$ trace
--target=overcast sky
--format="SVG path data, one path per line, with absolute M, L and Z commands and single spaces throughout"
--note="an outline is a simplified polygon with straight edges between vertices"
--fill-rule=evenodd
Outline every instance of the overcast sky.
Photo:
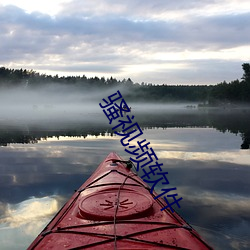
M 106 77 L 112 76 L 121 80 L 129 77 L 135 82 L 145 82 L 157 84 L 215 84 L 224 80 L 229 81 L 236 79 L 240 79 L 243 73 L 241 66 L 243 62 L 250 62 L 250 0 L 126 0 L 122 1 L 114 0 L 45 0 L 41 1 L 27 0 L 0 0 L 0 67 L 31 69 L 41 73 L 65 75 L 80 75 Z

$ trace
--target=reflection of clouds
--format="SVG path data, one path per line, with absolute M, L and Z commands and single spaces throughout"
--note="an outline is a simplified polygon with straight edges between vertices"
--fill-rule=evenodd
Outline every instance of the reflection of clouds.
M 215 249 L 219 249 L 223 250 L 225 249 L 230 250 L 228 249 L 237 250 L 246 249 L 250 249 L 250 242 L 249 238 L 240 237 L 235 235 L 235 234 L 224 233 L 219 231 L 213 230 L 195 225 L 194 227 L 204 239 L 211 244 L 214 248 Z M 242 225 L 240 224 L 239 226 L 235 225 L 234 230 L 237 230 L 238 232 L 242 230 Z M 250 227 L 249 226 L 245 228 L 247 233 L 248 230 L 249 232 Z
M 2 162 L 3 165 L 11 165 L 11 168 L 5 169 L 6 173 L 3 174 L 10 175 L 17 174 L 16 179 L 12 179 L 12 184 L 23 180 L 18 179 L 18 169 L 20 165 L 25 166 L 23 170 L 27 169 L 27 175 L 31 176 L 31 173 L 40 175 L 47 174 L 73 174 L 90 173 L 96 168 L 111 151 L 115 149 L 119 153 L 123 152 L 124 148 L 120 144 L 117 138 L 105 135 L 107 136 L 101 136 L 97 138 L 91 136 L 86 138 L 64 137 L 60 140 L 53 138 L 50 140 L 40 142 L 34 145 L 27 145 L 13 144 L 8 147 L 9 152 L 5 156 L 5 162 Z M 22 178 L 27 179 L 27 176 Z
M 32 198 L 24 201 L 15 205 L 11 204 L 5 204 L 5 215 L 0 218 L 0 235 L 1 249 L 25 249 L 43 229 L 47 223 L 51 220 L 53 215 L 58 211 L 60 206 L 63 201 L 61 201 L 61 197 L 55 196 L 49 196 L 51 197 L 36 198 Z
M 87 135 L 86 137 L 82 136 L 75 137 L 67 136 L 61 136 L 57 137 L 55 136 L 47 138 L 43 140 L 41 140 L 41 142 L 45 142 L 62 141 L 75 141 L 92 140 L 117 140 L 119 137 L 114 134 L 112 137 L 110 133 L 103 133 L 105 134 L 95 135 Z
M 195 204 L 198 206 L 203 207 L 201 206 L 208 207 L 219 207 L 219 208 L 216 213 L 215 216 L 232 214 L 237 215 L 244 214 L 250 218 L 250 213 L 249 215 L 250 207 L 250 201 L 249 197 L 244 196 L 236 194 L 215 192 L 207 191 L 199 189 L 195 190 L 188 187 L 185 187 L 181 186 L 179 187 L 178 188 L 178 192 L 182 194 L 182 195 L 185 199 L 185 202 Z
M 151 141 L 152 147 L 156 150 L 160 152 L 160 150 L 165 150 L 163 149 L 170 151 L 181 150 L 185 150 L 189 147 L 186 144 L 182 143 L 182 144 L 174 142 L 170 142 L 166 143 L 166 142 L 161 143 L 160 144 L 158 140 L 157 142 Z M 158 156 L 158 153 L 157 154 Z
M 229 151 L 209 152 L 192 152 L 172 151 L 161 151 L 157 152 L 157 156 L 160 158 L 165 159 L 163 158 L 172 159 L 195 160 L 204 161 L 220 161 L 237 164 L 245 165 L 249 166 L 250 160 L 250 156 L 248 151 L 238 150 L 234 151 Z
M 71 194 L 72 190 L 78 188 L 91 174 L 110 152 L 111 150 L 115 150 L 122 156 L 124 156 L 124 150 L 119 141 L 112 138 L 102 139 L 85 139 L 77 140 L 73 137 L 69 140 L 40 142 L 36 144 L 28 144 L 24 146 L 19 144 L 14 144 L 0 152 L 0 162 L 1 176 L 0 187 L 2 191 L 0 193 L 0 199 L 12 203 L 16 203 L 27 199 L 27 197 L 34 196 L 57 194 Z M 20 193 L 15 191 L 20 189 Z M 13 195 L 8 195 L 13 192 Z
M 230 151 L 235 148 L 235 145 L 241 145 L 242 139 L 239 135 L 235 136 L 235 135 L 228 132 L 222 133 L 212 128 L 169 128 L 165 129 L 150 130 L 146 131 L 146 138 L 150 139 L 152 146 L 158 148 L 158 150 L 171 150 L 176 147 L 179 147 L 179 150 L 187 151 L 196 152 L 197 150 L 201 152 L 215 152 L 223 150 L 225 151 L 229 150 Z
M 40 221 L 41 221 L 41 219 L 49 217 L 57 212 L 59 208 L 58 207 L 58 202 L 55 197 L 45 197 L 41 198 L 32 198 L 15 205 L 9 204 L 6 206 L 5 215 L 4 217 L 0 219 L 0 223 L 3 224 L 7 225 L 12 228 L 19 227 L 25 224 L 26 224 L 26 233 L 30 233 L 33 234 L 33 230 L 32 228 L 37 225 L 35 224 Z
M 57 148 L 59 149 L 55 149 L 53 148 L 52 150 L 48 150 L 47 153 L 47 157 L 52 158 L 50 157 L 56 158 L 60 158 L 64 156 L 64 150 L 62 149 Z

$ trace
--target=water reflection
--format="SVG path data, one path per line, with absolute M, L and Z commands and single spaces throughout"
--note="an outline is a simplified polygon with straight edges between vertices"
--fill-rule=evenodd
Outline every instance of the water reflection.
M 38 230 L 42 230 L 46 224 L 48 220 L 52 218 L 62 205 L 60 201 L 60 197 L 50 196 L 52 197 L 34 198 L 34 197 L 16 204 L 12 204 L 8 203 L 4 204 L 4 208 L 1 212 L 2 215 L 0 219 L 0 235 L 1 249 L 24 249 L 24 247 L 29 245 L 30 239 L 36 237 Z
M 151 128 L 166 128 L 179 127 L 183 128 L 188 127 L 207 127 L 214 128 L 224 133 L 227 131 L 234 134 L 241 136 L 242 140 L 239 145 L 239 148 L 244 149 L 249 149 L 250 141 L 250 109 L 242 109 L 231 110 L 217 109 L 219 110 L 196 109 L 188 110 L 183 108 L 173 110 L 169 109 L 160 109 L 156 107 L 149 110 L 147 109 L 142 109 L 140 106 L 133 108 L 133 113 L 135 116 L 138 123 L 142 129 Z M 108 132 L 113 135 L 111 127 L 100 109 L 98 113 L 87 113 L 83 116 L 75 116 L 74 119 L 65 121 L 53 119 L 41 121 L 29 121 L 22 120 L 17 123 L 10 120 L 9 122 L 0 123 L 0 146 L 6 146 L 11 143 L 21 143 L 25 144 L 30 143 L 37 143 L 39 140 L 54 137 L 66 136 L 75 137 L 85 137 L 89 135 L 96 135 L 94 136 L 104 135 Z
M 169 180 L 172 186 L 178 188 L 178 194 L 182 197 L 180 213 L 189 222 L 217 249 L 250 249 L 250 200 L 249 196 L 250 190 L 249 182 L 250 176 L 250 157 L 249 150 L 240 150 L 243 131 L 247 132 L 249 125 L 244 126 L 233 116 L 221 125 L 218 121 L 227 119 L 218 115 L 211 117 L 205 113 L 184 115 L 180 112 L 176 114 L 169 113 L 165 116 L 152 115 L 153 119 L 148 120 L 142 115 L 138 114 L 138 122 L 144 129 L 142 138 L 150 142 L 165 170 L 169 172 Z M 1 249 L 25 249 L 59 208 L 72 194 L 93 172 L 99 164 L 110 151 L 115 151 L 127 160 L 129 156 L 119 142 L 120 138 L 112 134 L 105 118 L 102 124 L 63 123 L 59 124 L 51 124 L 46 128 L 39 126 L 31 126 L 26 130 L 11 128 L 1 131 L 1 136 L 5 133 L 7 147 L 0 147 L 0 235 Z M 10 143 L 17 142 L 12 138 L 19 138 L 24 134 L 36 139 L 36 143 L 30 144 Z M 157 190 L 160 191 L 161 187 L 157 185 Z M 231 120 L 236 120 L 233 126 Z M 19 137 L 15 137 L 18 133 Z
M 52 196 L 50 197 L 36 198 L 34 197 L 16 204 L 6 204 L 4 211 L 5 214 L 3 219 L 0 220 L 0 221 L 3 225 L 7 225 L 12 228 L 14 228 L 22 226 L 25 224 L 30 224 L 32 220 L 33 221 L 33 225 L 36 220 L 41 223 L 42 218 L 47 217 L 54 214 L 58 211 L 59 208 L 57 199 Z M 30 228 L 26 228 L 25 233 L 31 233 Z

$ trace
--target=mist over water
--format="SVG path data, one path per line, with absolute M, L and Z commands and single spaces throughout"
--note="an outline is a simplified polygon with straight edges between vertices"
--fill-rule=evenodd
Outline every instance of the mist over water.
M 54 85 L 32 89 L 23 87 L 23 88 L 0 89 L 0 119 L 1 123 L 8 122 L 12 122 L 12 126 L 21 122 L 29 124 L 47 122 L 51 123 L 56 122 L 84 121 L 99 122 L 104 120 L 105 118 L 99 103 L 104 103 L 103 98 L 108 100 L 108 96 L 116 93 L 118 89 L 116 88 L 103 91 L 95 90 L 88 91 L 64 85 Z M 140 112 L 141 113 L 153 111 L 158 113 L 163 112 L 177 112 L 181 110 L 188 112 L 186 106 L 191 104 L 187 103 L 162 104 L 129 102 L 125 99 L 127 103 L 131 108 L 135 114 Z M 124 87 L 123 89 L 119 89 L 121 93 L 129 94 L 127 90 Z
M 67 117 L 73 118 L 79 118 L 83 119 L 83 115 L 96 112 L 98 111 L 98 106 L 93 100 L 97 99 L 98 92 L 92 93 L 83 93 L 65 86 L 54 86 L 36 89 L 9 89 L 1 90 L 0 95 L 0 111 L 2 120 L 6 119 L 27 121 L 41 121 L 45 119 L 52 120 L 56 120 L 67 119 Z
M 119 136 L 114 135 L 112 128 L 119 118 L 111 124 L 99 105 L 105 99 L 116 92 L 117 88 L 102 91 L 96 90 L 86 90 L 70 86 L 54 84 L 50 86 L 35 88 L 0 89 L 0 174 L 0 239 L 3 249 L 22 249 L 26 248 L 62 205 L 72 194 L 73 190 L 78 188 L 91 174 L 109 152 L 115 151 L 125 159 L 130 157 L 121 145 Z M 135 120 L 143 130 L 143 134 L 139 139 L 146 139 L 150 142 L 163 166 L 169 173 L 171 184 L 177 187 L 179 194 L 183 199 L 179 212 L 190 223 L 217 249 L 246 249 L 250 246 L 249 237 L 250 219 L 247 213 L 250 208 L 250 202 L 249 198 L 250 188 L 248 181 L 250 177 L 249 158 L 249 150 L 240 150 L 243 141 L 249 143 L 250 114 L 248 109 L 214 109 L 198 108 L 197 103 L 169 103 L 165 104 L 132 102 L 124 96 L 128 106 L 132 108 L 130 115 L 135 115 Z M 129 95 L 128 90 L 119 88 L 122 95 Z M 15 234 L 15 242 L 10 241 Z
M 117 87 L 104 90 L 92 89 L 85 89 L 74 86 L 70 86 L 63 84 L 53 84 L 42 87 L 31 88 L 23 86 L 18 88 L 0 89 L 0 133 L 1 145 L 5 145 L 10 142 L 35 141 L 48 136 L 59 136 L 64 135 L 85 136 L 88 134 L 100 135 L 98 134 L 109 131 L 113 134 L 112 127 L 117 123 L 120 118 L 117 119 L 110 124 L 108 119 L 103 112 L 98 103 L 106 104 L 103 99 L 108 101 L 108 97 L 118 91 Z M 214 109 L 198 108 L 198 103 L 156 103 L 142 102 L 130 101 L 129 96 L 129 90 L 124 87 L 119 89 L 128 105 L 131 109 L 131 113 L 142 129 L 149 127 L 204 127 L 208 126 L 223 131 L 229 130 L 231 132 L 236 134 L 240 133 L 243 139 L 242 148 L 249 148 L 250 140 L 250 133 L 248 124 L 250 124 L 250 109 Z M 9 131 L 13 134 L 12 139 L 8 139 L 8 135 L 3 131 Z M 116 101 L 119 105 L 120 100 Z M 24 141 L 21 137 L 25 137 Z

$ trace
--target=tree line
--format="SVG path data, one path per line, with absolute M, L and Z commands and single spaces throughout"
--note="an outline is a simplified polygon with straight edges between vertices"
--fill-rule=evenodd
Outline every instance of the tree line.
M 130 78 L 121 80 L 111 77 L 106 79 L 103 77 L 91 77 L 89 78 L 84 75 L 80 76 L 64 76 L 60 77 L 57 75 L 54 76 L 45 74 L 41 74 L 33 70 L 19 69 L 11 69 L 3 67 L 0 67 L 0 87 L 12 87 L 35 88 L 52 84 L 62 84 L 82 89 L 84 92 L 97 89 L 99 90 L 111 88 L 115 88 L 120 89 L 121 86 L 126 90 L 123 96 L 128 101 L 138 101 L 161 102 L 186 101 L 195 102 L 201 102 L 205 105 L 215 106 L 236 103 L 250 103 L 250 64 L 247 63 L 242 64 L 243 74 L 242 78 L 228 82 L 224 81 L 215 85 L 169 85 L 165 84 L 159 85 L 154 85 L 151 83 L 134 83 Z
M 245 63 L 241 65 L 244 72 L 242 77 L 241 80 L 235 80 L 228 83 L 225 81 L 221 83 L 214 86 L 211 90 L 211 92 L 209 96 L 209 103 L 214 104 L 227 103 L 231 102 L 232 103 L 250 103 L 250 65 L 249 63 Z

